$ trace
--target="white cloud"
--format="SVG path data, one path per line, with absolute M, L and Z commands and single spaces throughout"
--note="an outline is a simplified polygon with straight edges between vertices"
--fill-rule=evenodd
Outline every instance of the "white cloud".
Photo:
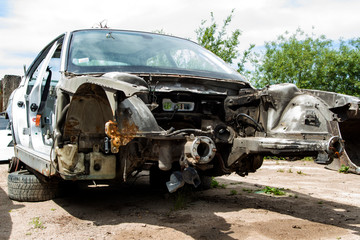
M 238 28 L 243 31 L 241 38 L 241 49 L 247 48 L 249 44 L 263 45 L 265 41 L 275 40 L 278 35 L 283 34 L 286 30 L 293 32 L 299 27 L 309 33 L 313 31 L 318 34 L 324 34 L 331 39 L 359 37 L 357 28 L 360 24 L 360 18 L 357 12 L 360 8 L 360 1 L 354 0 L 275 0 L 271 1 L 265 0 L 248 1 L 244 0 L 196 0 L 142 0 L 138 1 L 134 0 L 105 0 L 101 1 L 81 0 L 76 1 L 72 0 L 55 1 L 47 0 L 10 0 L 8 8 L 12 11 L 0 19 L 0 79 L 5 74 L 22 74 L 22 64 L 29 65 L 38 52 L 49 42 L 60 34 L 70 29 L 83 28 L 88 28 L 105 19 L 109 20 L 107 25 L 114 28 L 150 31 L 162 29 L 166 32 L 178 36 L 195 39 L 194 30 L 199 26 L 202 19 L 209 19 L 210 12 L 214 12 L 215 17 L 220 23 L 235 8 L 234 18 L 230 26 L 230 30 Z M 312 31 L 312 26 L 316 27 Z

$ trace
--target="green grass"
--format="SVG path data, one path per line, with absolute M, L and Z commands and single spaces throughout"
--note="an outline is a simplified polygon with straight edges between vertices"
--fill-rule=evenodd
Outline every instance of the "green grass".
M 252 193 L 254 191 L 251 189 L 244 188 L 241 190 L 248 193 Z
M 278 169 L 277 172 L 279 172 L 283 173 L 284 171 L 284 169 Z
M 173 205 L 173 210 L 176 211 L 183 209 L 186 207 L 186 203 L 187 201 L 186 196 L 185 196 L 182 194 L 178 194 L 175 199 L 174 206 Z
M 307 175 L 305 173 L 300 170 L 301 171 L 297 171 L 297 174 L 302 175 Z
M 264 192 L 266 194 L 272 194 L 278 196 L 285 195 L 285 193 L 281 187 L 281 189 L 273 187 L 268 187 L 267 185 L 264 189 L 260 190 L 260 192 Z
M 236 190 L 231 190 L 230 193 L 230 195 L 237 195 L 238 194 Z
M 41 221 L 39 217 L 34 217 L 30 223 L 31 224 L 32 224 L 35 229 L 44 229 L 45 227 Z
M 187 206 L 188 202 L 190 202 L 191 198 L 192 190 L 190 187 L 190 186 L 185 185 L 185 186 L 177 191 L 173 194 L 174 200 L 173 208 L 170 210 L 175 211 L 177 211 L 183 209 L 185 209 Z
M 219 184 L 219 182 L 213 177 L 212 176 L 211 187 L 212 188 L 221 188 L 225 189 L 226 187 L 226 185 L 224 184 Z
M 340 174 L 341 173 L 346 173 L 344 174 L 348 173 L 349 169 L 349 166 L 342 165 L 340 169 L 338 170 Z

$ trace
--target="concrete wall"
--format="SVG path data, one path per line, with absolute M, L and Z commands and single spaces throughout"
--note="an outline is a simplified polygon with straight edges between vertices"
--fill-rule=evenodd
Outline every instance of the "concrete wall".
M 21 77 L 20 76 L 12 75 L 5 75 L 1 81 L 0 103 L 0 112 L 1 112 L 5 111 L 7 106 L 8 100 L 13 90 L 14 90 L 19 86 L 21 79 Z

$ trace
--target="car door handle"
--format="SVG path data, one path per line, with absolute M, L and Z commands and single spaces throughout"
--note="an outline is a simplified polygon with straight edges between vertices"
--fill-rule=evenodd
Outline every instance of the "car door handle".
M 22 101 L 18 101 L 17 104 L 18 107 L 22 108 L 24 106 L 24 102 Z

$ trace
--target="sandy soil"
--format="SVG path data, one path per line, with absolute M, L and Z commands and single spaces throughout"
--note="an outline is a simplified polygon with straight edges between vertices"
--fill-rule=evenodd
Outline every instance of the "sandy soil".
M 136 181 L 118 187 L 97 186 L 81 187 L 73 195 L 49 201 L 34 203 L 15 202 L 7 198 L 7 165 L 0 164 L 0 239 L 205 239 L 360 239 L 360 187 L 359 176 L 351 174 L 344 174 L 324 169 L 323 167 L 307 161 L 288 162 L 282 161 L 266 161 L 259 171 L 244 178 L 234 175 L 216 178 L 220 187 L 204 191 L 191 191 L 185 189 L 173 194 L 169 194 L 159 190 L 151 189 L 147 182 L 147 177 L 143 176 Z M 286 195 L 277 197 L 272 195 L 256 192 L 266 186 L 285 189 Z

